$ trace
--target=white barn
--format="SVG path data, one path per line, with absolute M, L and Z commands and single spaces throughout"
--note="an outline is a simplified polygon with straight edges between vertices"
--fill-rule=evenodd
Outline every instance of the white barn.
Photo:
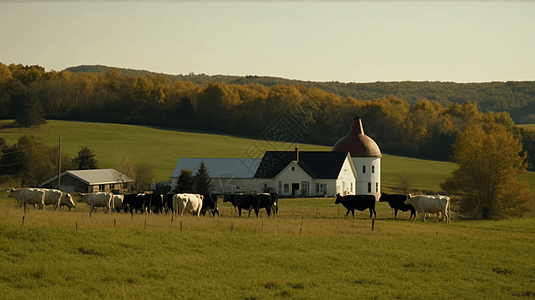
M 266 151 L 262 159 L 226 158 L 183 158 L 178 161 L 171 176 L 171 189 L 175 189 L 181 170 L 186 169 L 191 170 L 194 174 L 199 169 L 200 163 L 204 162 L 213 181 L 213 192 L 220 193 L 242 192 L 246 193 L 275 192 L 281 196 L 292 197 L 334 197 L 337 193 L 344 194 L 355 194 L 357 173 L 350 156 L 348 152 L 312 151 L 299 151 L 296 147 L 296 151 Z
M 341 138 L 333 147 L 333 151 L 349 152 L 357 172 L 358 178 L 356 182 L 356 193 L 360 195 L 375 195 L 377 201 L 381 194 L 381 159 L 382 155 L 378 146 L 374 140 L 365 135 L 361 119 L 358 116 L 354 118 L 351 129 L 348 135 Z

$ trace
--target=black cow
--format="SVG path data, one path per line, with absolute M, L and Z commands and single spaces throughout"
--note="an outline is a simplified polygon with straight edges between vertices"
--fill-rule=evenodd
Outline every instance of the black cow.
M 163 200 L 163 210 L 166 214 L 170 212 L 171 214 L 174 212 L 173 201 L 172 199 L 175 194 L 173 193 L 168 193 L 164 195 Z
M 390 194 L 382 193 L 381 198 L 380 196 L 379 202 L 388 202 L 391 208 L 395 209 L 395 219 L 397 216 L 398 210 L 400 210 L 404 212 L 410 210 L 411 214 L 410 216 L 410 220 L 411 220 L 416 217 L 416 211 L 414 207 L 412 205 L 403 203 L 406 201 L 407 197 L 406 195 L 392 194 Z
M 374 214 L 377 220 L 375 208 L 375 195 L 354 195 L 340 196 L 338 193 L 336 199 L 335 204 L 342 204 L 347 210 L 346 217 L 351 212 L 354 218 L 354 210 L 365 211 L 363 210 L 370 209 L 370 218 L 372 218 L 372 214 Z
M 146 209 L 150 202 L 150 198 L 151 198 L 149 194 L 128 194 L 124 196 L 124 199 L 123 203 L 129 206 L 130 213 L 133 214 L 134 210 L 136 212 L 140 211 L 138 212 L 142 213 L 145 209 L 146 212 Z
M 269 217 L 271 213 L 271 207 L 273 204 L 272 198 L 270 193 L 258 193 L 260 194 L 256 194 L 260 197 L 260 201 L 259 210 L 263 208 L 265 208 L 268 216 Z
M 206 211 L 210 210 L 212 214 L 213 218 L 217 212 L 218 216 L 219 216 L 219 211 L 217 203 L 217 194 L 202 194 L 203 198 L 204 197 L 202 206 L 201 213 L 204 216 L 206 213 Z
M 242 209 L 247 210 L 252 207 L 258 219 L 260 203 L 260 197 L 257 195 L 235 194 L 230 194 L 224 196 L 223 202 L 230 202 L 233 206 L 238 208 L 239 213 L 239 217 L 241 217 L 241 213 Z
M 151 194 L 150 195 L 150 201 L 147 205 L 147 212 L 159 213 L 163 212 L 163 195 L 159 193 L 153 193 Z

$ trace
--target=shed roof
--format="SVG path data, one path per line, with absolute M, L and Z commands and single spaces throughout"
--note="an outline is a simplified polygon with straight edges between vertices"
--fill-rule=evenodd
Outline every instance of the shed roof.
M 185 169 L 190 170 L 195 174 L 200 166 L 201 162 L 203 162 L 207 168 L 208 172 L 212 178 L 220 177 L 221 178 L 253 178 L 262 159 L 256 158 L 253 159 L 249 158 L 182 158 L 179 159 L 171 176 L 172 179 L 180 176 L 181 170 Z
M 68 174 L 85 183 L 85 184 L 92 185 L 107 184 L 125 182 L 134 182 L 130 178 L 114 169 L 93 169 L 89 170 L 74 170 L 66 171 L 60 174 L 61 177 Z M 43 186 L 57 179 L 57 175 L 52 178 L 40 184 L 39 186 Z

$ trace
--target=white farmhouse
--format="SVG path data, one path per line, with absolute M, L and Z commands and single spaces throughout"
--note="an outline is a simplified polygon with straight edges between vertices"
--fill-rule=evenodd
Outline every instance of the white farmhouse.
M 266 151 L 262 159 L 228 158 L 185 158 L 179 159 L 171 176 L 171 190 L 175 189 L 182 169 L 189 169 L 195 174 L 203 161 L 213 181 L 213 193 L 228 193 L 239 192 L 248 193 L 275 192 L 284 197 L 333 197 L 338 193 L 345 195 L 350 194 L 355 194 L 357 173 L 348 152 L 314 151 L 299 151 L 297 147 L 295 151 Z
M 266 151 L 258 168 L 255 175 L 261 182 L 263 191 L 276 191 L 280 196 L 309 197 L 333 197 L 339 193 L 343 195 L 355 194 L 355 186 L 357 174 L 350 156 L 348 152 L 314 151 L 300 151 L 296 147 L 295 152 L 291 151 Z
M 382 155 L 378 146 L 374 140 L 364 134 L 364 132 L 361 119 L 358 116 L 354 118 L 351 129 L 348 135 L 341 138 L 334 146 L 332 151 L 350 152 L 352 161 L 356 169 L 358 177 L 356 183 L 356 194 L 363 195 L 375 195 L 377 201 L 381 193 L 381 159 Z

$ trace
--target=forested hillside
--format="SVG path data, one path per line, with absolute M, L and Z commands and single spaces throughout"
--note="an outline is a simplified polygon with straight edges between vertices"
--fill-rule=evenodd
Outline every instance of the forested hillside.
M 532 132 L 516 128 L 507 112 L 481 112 L 476 101 L 454 102 L 443 104 L 437 100 L 419 99 L 414 101 L 391 95 L 388 83 L 373 83 L 378 92 L 383 84 L 387 95 L 367 100 L 331 93 L 317 87 L 305 84 L 278 84 L 270 86 L 256 83 L 242 84 L 215 82 L 201 84 L 190 81 L 176 80 L 166 75 L 123 75 L 118 69 L 106 69 L 105 73 L 75 73 L 68 71 L 45 71 L 41 66 L 5 65 L 0 63 L 0 118 L 15 119 L 20 126 L 29 126 L 42 123 L 49 119 L 57 119 L 137 124 L 199 130 L 242 135 L 263 140 L 290 143 L 309 143 L 332 146 L 340 138 L 348 133 L 353 118 L 358 115 L 362 118 L 366 134 L 374 138 L 385 153 L 448 161 L 452 153 L 451 144 L 455 141 L 457 134 L 475 123 L 487 124 L 500 123 L 522 140 L 527 152 L 531 170 L 535 169 L 535 139 Z M 425 87 L 431 93 L 452 98 L 451 93 L 441 90 L 441 83 L 413 83 Z M 528 100 L 528 94 L 523 92 L 512 92 L 524 97 L 514 98 Z M 504 83 L 501 90 L 512 89 L 513 83 Z M 534 83 L 518 83 L 524 91 Z M 390 86 L 402 86 L 401 82 Z M 421 97 L 412 95 L 413 100 Z
M 516 124 L 523 122 L 535 123 L 535 114 L 529 118 L 524 118 L 535 111 L 535 81 L 475 83 L 431 82 L 386 82 L 364 83 L 316 82 L 293 80 L 281 78 L 251 75 L 245 76 L 214 75 L 210 76 L 203 74 L 173 75 L 158 74 L 153 72 L 127 69 L 115 69 L 123 76 L 151 76 L 163 75 L 168 77 L 170 81 L 189 81 L 201 85 L 217 82 L 221 83 L 243 85 L 259 84 L 268 87 L 272 87 L 276 85 L 300 85 L 319 88 L 326 92 L 335 94 L 345 98 L 349 97 L 359 100 L 371 100 L 391 96 L 405 100 L 412 105 L 418 100 L 423 99 L 436 101 L 443 106 L 448 106 L 453 103 L 462 104 L 469 101 L 475 104 L 481 112 L 496 111 L 494 112 L 508 111 Z M 104 74 L 112 68 L 104 66 L 78 66 L 65 69 L 73 74 L 82 72 Z M 529 105 L 528 109 L 524 108 Z

